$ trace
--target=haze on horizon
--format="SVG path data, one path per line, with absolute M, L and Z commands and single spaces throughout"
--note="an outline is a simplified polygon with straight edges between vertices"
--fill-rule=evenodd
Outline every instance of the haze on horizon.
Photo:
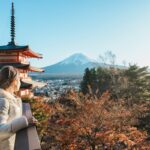
M 108 50 L 112 51 L 117 57 L 117 64 L 122 64 L 122 61 L 136 63 L 141 66 L 145 65 L 150 67 L 150 4 L 149 0 L 111 0 L 43 0 L 24 0 L 14 0 L 15 5 L 16 27 L 16 43 L 20 45 L 28 44 L 30 48 L 37 52 L 42 53 L 44 58 L 41 60 L 31 60 L 31 63 L 35 66 L 41 67 L 53 64 L 75 53 L 82 53 L 93 59 L 98 59 L 98 55 L 102 55 Z M 10 40 L 10 16 L 11 0 L 0 0 L 0 45 L 6 45 Z

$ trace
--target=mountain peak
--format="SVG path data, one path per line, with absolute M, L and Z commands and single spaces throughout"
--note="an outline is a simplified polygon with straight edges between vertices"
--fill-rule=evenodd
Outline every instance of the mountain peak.
M 78 65 L 82 64 L 82 65 L 90 62 L 94 62 L 94 61 L 83 54 L 81 53 L 76 53 L 68 57 L 59 63 L 63 65 L 66 64 L 74 64 Z
M 70 75 L 68 74 L 74 75 L 72 74 L 76 75 L 78 74 L 83 75 L 85 68 L 92 68 L 98 66 L 98 62 L 97 64 L 96 61 L 93 60 L 84 55 L 85 54 L 80 53 L 76 53 L 59 62 L 50 66 L 45 67 L 44 70 L 45 68 L 45 73 L 55 74 L 59 75 L 57 74 Z

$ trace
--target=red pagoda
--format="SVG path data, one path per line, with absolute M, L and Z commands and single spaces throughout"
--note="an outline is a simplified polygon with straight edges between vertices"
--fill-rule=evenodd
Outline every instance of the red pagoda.
M 29 95 L 31 94 L 30 89 L 31 89 L 33 85 L 32 84 L 32 79 L 28 76 L 28 72 L 45 72 L 43 71 L 45 70 L 34 67 L 31 66 L 27 59 L 30 58 L 42 58 L 42 55 L 38 53 L 34 52 L 30 49 L 28 45 L 22 46 L 16 45 L 15 42 L 15 23 L 14 8 L 14 4 L 12 1 L 11 22 L 11 40 L 7 45 L 1 46 L 0 47 L 0 68 L 1 68 L 6 65 L 10 65 L 13 66 L 18 69 L 20 73 L 20 77 L 22 81 L 21 80 L 21 85 L 20 96 L 24 96 Z M 25 82 L 26 81 L 28 82 Z

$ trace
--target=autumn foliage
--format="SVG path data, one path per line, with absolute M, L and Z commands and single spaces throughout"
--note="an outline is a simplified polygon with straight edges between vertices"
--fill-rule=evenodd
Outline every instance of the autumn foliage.
M 114 150 L 149 150 L 150 148 L 150 101 L 150 75 L 146 67 L 141 68 L 135 65 L 123 70 L 113 68 L 107 69 L 109 68 L 104 69 L 100 68 L 96 70 L 94 69 L 89 70 L 87 69 L 81 84 L 81 92 L 76 92 L 71 90 L 63 94 L 60 98 L 53 102 L 44 102 L 42 97 L 38 97 L 33 99 L 24 99 L 25 102 L 30 102 L 34 116 L 40 121 L 37 127 L 41 142 L 42 148 L 44 150 Z
M 48 131 L 46 131 L 49 124 L 48 119 L 49 119 L 49 115 L 51 112 L 51 110 L 48 104 L 44 102 L 43 103 L 43 98 L 41 97 L 32 98 L 32 99 L 27 97 L 26 99 L 25 97 L 21 100 L 25 103 L 30 103 L 32 111 L 32 112 L 34 116 L 38 121 L 40 123 L 37 123 L 37 130 L 40 137 L 40 139 L 42 139 L 44 134 L 47 132 Z
M 111 100 L 109 92 L 105 92 L 100 98 L 92 97 L 87 95 L 85 96 L 81 93 L 77 93 L 73 91 L 69 91 L 65 96 L 60 98 L 54 103 L 49 104 L 50 111 L 48 121 L 48 125 L 46 126 L 44 134 L 43 133 L 41 142 L 42 146 L 42 149 L 49 150 L 49 149 L 68 150 L 104 150 L 124 150 L 137 149 L 141 150 L 144 149 L 148 149 L 150 145 L 148 141 L 148 135 L 147 130 L 140 128 L 140 119 L 145 117 L 147 114 L 148 108 L 145 106 L 149 105 L 149 101 L 141 104 L 134 104 L 133 107 L 128 107 L 125 101 L 122 100 L 118 101 Z

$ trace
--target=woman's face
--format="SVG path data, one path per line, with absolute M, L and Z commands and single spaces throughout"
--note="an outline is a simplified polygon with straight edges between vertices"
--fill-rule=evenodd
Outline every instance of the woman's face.
M 19 91 L 20 87 L 21 84 L 19 75 L 17 75 L 14 81 L 14 86 L 15 92 Z

